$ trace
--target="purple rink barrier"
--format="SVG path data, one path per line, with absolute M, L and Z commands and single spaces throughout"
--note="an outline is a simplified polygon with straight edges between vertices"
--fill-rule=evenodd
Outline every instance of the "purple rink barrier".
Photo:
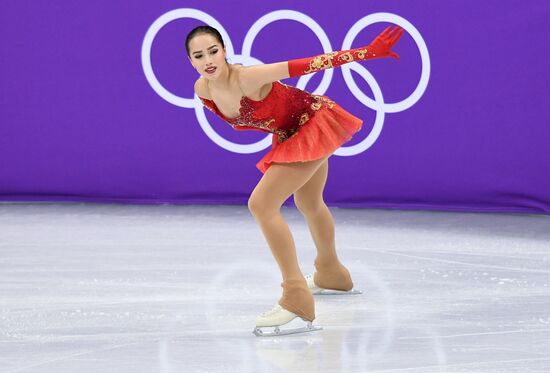
M 347 1 L 345 7 L 334 7 L 333 2 L 297 3 L 291 1 L 239 2 L 163 1 L 136 3 L 116 1 L 73 2 L 75 1 L 4 1 L 0 3 L 0 26 L 2 31 L 0 105 L 0 201 L 64 201 L 201 204 L 244 204 L 261 175 L 254 165 L 267 150 L 270 139 L 260 132 L 236 132 L 193 99 L 193 84 L 198 76 L 188 62 L 183 42 L 189 29 L 204 22 L 224 29 L 230 62 L 247 64 L 274 62 L 366 45 L 390 22 L 401 25 L 407 32 L 394 48 L 401 60 L 385 59 L 352 64 L 313 76 L 283 81 L 318 94 L 325 94 L 365 122 L 362 130 L 331 159 L 325 198 L 330 206 L 445 210 L 550 213 L 550 103 L 548 61 L 550 53 L 550 33 L 544 23 L 550 15 L 549 1 L 403 1 L 381 2 Z

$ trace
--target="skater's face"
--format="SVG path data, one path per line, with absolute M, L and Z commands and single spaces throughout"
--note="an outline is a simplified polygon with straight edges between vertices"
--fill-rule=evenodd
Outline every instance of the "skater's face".
M 199 34 L 192 38 L 189 43 L 189 58 L 192 65 L 201 75 L 208 79 L 216 79 L 220 74 L 221 70 L 227 66 L 225 50 L 215 36 L 202 33 L 204 34 Z

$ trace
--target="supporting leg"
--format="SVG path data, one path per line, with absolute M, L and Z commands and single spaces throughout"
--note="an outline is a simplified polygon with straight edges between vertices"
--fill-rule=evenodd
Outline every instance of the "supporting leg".
M 251 212 L 263 233 L 282 274 L 283 281 L 282 285 L 284 290 L 282 297 L 274 310 L 260 316 L 257 321 L 257 326 L 263 326 L 273 324 L 287 323 L 298 316 L 304 320 L 311 322 L 315 317 L 314 302 L 298 263 L 294 241 L 289 228 L 280 212 L 280 207 L 294 192 L 305 184 L 327 158 L 308 162 L 302 162 L 283 164 L 273 164 L 266 172 L 250 196 L 248 205 Z

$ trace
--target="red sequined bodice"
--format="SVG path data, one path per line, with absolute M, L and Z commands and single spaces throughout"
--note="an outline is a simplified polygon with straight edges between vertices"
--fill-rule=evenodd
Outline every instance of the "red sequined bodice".
M 268 95 L 262 100 L 256 101 L 243 96 L 240 102 L 240 114 L 235 118 L 229 118 L 224 116 L 212 100 L 199 97 L 205 106 L 237 130 L 252 129 L 277 134 L 278 142 L 282 143 L 298 131 L 301 126 L 314 116 L 317 111 L 324 107 L 333 108 L 334 102 L 324 96 L 315 95 L 277 81 L 272 83 L 272 88 Z

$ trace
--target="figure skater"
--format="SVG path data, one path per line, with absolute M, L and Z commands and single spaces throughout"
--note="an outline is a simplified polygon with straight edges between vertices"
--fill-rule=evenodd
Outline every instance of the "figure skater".
M 333 218 L 323 199 L 323 192 L 328 173 L 328 158 L 361 128 L 362 120 L 347 112 L 326 96 L 315 95 L 280 82 L 283 79 L 313 73 L 354 61 L 388 57 L 399 58 L 391 49 L 404 32 L 401 28 L 389 26 L 368 46 L 349 50 L 332 52 L 311 57 L 269 64 L 263 64 L 246 67 L 239 64 L 229 64 L 226 59 L 225 45 L 219 32 L 210 26 L 200 26 L 193 29 L 186 38 L 186 49 L 190 62 L 201 76 L 194 85 L 195 92 L 205 106 L 237 130 L 257 130 L 273 134 L 271 150 L 255 165 L 264 174 L 249 197 L 248 208 L 261 230 L 281 271 L 283 294 L 278 303 L 272 310 L 257 317 L 254 335 L 275 335 L 311 331 L 321 328 L 312 325 L 315 315 L 313 294 L 328 291 L 353 293 L 353 283 L 348 270 L 339 260 L 335 247 L 335 236 Z M 314 274 L 304 277 L 298 263 L 294 241 L 288 226 L 280 212 L 281 205 L 293 194 L 296 205 L 306 220 L 317 250 Z M 293 320 L 306 323 L 298 328 L 288 328 Z

